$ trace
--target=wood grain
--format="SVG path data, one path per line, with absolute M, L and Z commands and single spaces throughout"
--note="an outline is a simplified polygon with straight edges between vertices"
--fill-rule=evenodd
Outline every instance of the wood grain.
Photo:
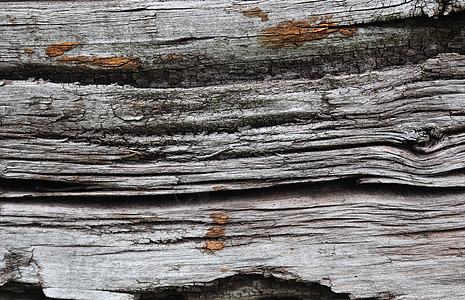
M 0 299 L 135 299 L 232 300 L 465 299 L 463 250 L 464 215 L 465 92 L 465 0 L 378 1 L 342 0 L 330 1 L 200 1 L 192 0 L 84 1 L 0 1 Z
M 56 82 L 79 82 L 87 84 L 128 84 L 139 87 L 193 87 L 271 79 L 320 78 L 327 74 L 355 73 L 409 63 L 417 63 L 443 52 L 465 53 L 465 15 L 460 10 L 462 1 L 448 1 L 447 8 L 439 1 L 416 1 L 364 2 L 356 0 L 335 1 L 302 1 L 298 2 L 274 1 L 235 2 L 227 1 L 151 1 L 27 2 L 1 3 L 0 34 L 0 78 L 21 80 L 40 78 Z M 102 60 L 130 61 L 132 64 L 95 64 Z M 268 17 L 265 21 L 248 13 L 256 9 Z M 53 52 L 47 49 L 70 44 L 67 49 Z M 444 16 L 448 11 L 458 11 Z
M 343 296 L 327 299 L 347 299 L 342 293 L 348 293 L 352 300 L 370 297 L 381 299 L 461 299 L 465 298 L 463 245 L 465 203 L 463 190 L 400 189 L 394 192 L 379 187 L 367 188 L 333 184 L 315 187 L 309 186 L 301 189 L 281 189 L 235 194 L 201 194 L 183 197 L 148 198 L 137 202 L 105 198 L 95 202 L 21 202 L 3 201 L 0 205 L 0 255 L 4 257 L 0 272 L 0 283 L 9 281 L 40 284 L 47 296 L 62 299 L 131 299 L 136 291 L 160 291 L 164 288 L 184 286 L 186 299 L 198 299 L 219 278 L 227 278 L 241 274 L 252 274 L 283 280 L 320 284 Z M 216 294 L 211 294 L 208 299 L 257 299 L 259 293 L 251 286 L 252 279 L 244 285 L 249 287 L 249 294 L 241 294 L 244 288 L 228 289 L 228 284 Z M 221 226 L 225 232 L 220 238 L 206 235 L 212 226 Z M 218 225 L 212 216 L 215 212 L 228 216 L 230 222 Z M 205 245 L 212 242 L 224 243 L 224 247 L 214 252 L 206 251 Z M 306 297 L 295 292 L 294 296 Z M 190 289 L 194 284 L 198 290 Z
M 418 66 L 409 66 L 377 72 L 334 77 L 328 76 L 320 80 L 268 81 L 245 84 L 191 89 L 138 89 L 130 87 L 63 84 L 28 81 L 5 81 L 1 87 L 0 168 L 2 179 L 38 180 L 43 182 L 25 181 L 21 189 L 3 189 L 2 197 L 70 195 L 156 194 L 245 189 L 302 182 L 314 182 L 356 177 L 362 182 L 395 183 L 422 186 L 451 187 L 464 186 L 463 173 L 464 112 L 462 102 L 465 90 L 463 75 L 464 56 L 443 54 Z M 55 186 L 53 181 L 81 185 L 76 186 Z

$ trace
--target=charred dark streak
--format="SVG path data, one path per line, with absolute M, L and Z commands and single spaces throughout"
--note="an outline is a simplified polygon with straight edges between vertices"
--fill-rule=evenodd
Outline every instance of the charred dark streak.
M 112 10 L 111 9 L 105 10 L 105 12 L 112 13 L 130 12 L 136 12 L 141 11 L 152 10 L 146 7 L 139 7 L 137 8 L 120 9 L 116 9 Z
M 166 43 L 167 44 L 186 44 L 204 40 L 210 40 L 218 38 L 223 38 L 220 36 L 214 36 L 210 37 L 206 37 L 198 38 L 200 37 L 184 38 L 177 39 Z
M 133 245 L 142 245 L 140 246 L 147 245 L 145 246 L 154 245 L 171 245 L 187 243 L 194 243 L 201 244 L 211 239 L 207 237 L 182 237 L 169 239 L 165 239 L 153 240 L 149 238 L 144 238 L 142 235 L 141 240 L 145 240 L 143 242 L 139 241 L 137 241 L 133 242 Z M 215 238 L 215 240 L 219 240 L 224 241 L 230 238 L 226 237 L 222 237 L 220 238 Z M 136 231 L 133 233 L 141 233 L 140 231 Z M 142 233 L 147 232 L 147 230 L 143 231 L 142 232 Z M 126 231 L 125 231 L 121 233 L 126 233 Z

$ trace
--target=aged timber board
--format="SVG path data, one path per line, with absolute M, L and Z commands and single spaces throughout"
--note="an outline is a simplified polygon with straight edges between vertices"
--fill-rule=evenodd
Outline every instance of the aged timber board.
M 0 297 L 30 299 L 152 299 L 374 299 L 465 299 L 463 250 L 464 198 L 465 1 L 345 1 L 0 1 Z
M 244 274 L 253 274 L 285 280 L 320 283 L 335 292 L 359 299 L 374 297 L 381 299 L 463 299 L 465 292 L 463 280 L 465 273 L 464 249 L 465 207 L 463 190 L 458 191 L 403 189 L 392 192 L 379 187 L 359 188 L 347 185 L 308 186 L 297 189 L 279 189 L 226 195 L 200 194 L 176 199 L 172 196 L 135 202 L 115 199 L 103 198 L 96 203 L 82 202 L 25 202 L 4 201 L 0 206 L 1 254 L 4 258 L 0 282 L 39 283 L 47 296 L 68 299 L 102 299 L 109 292 L 108 299 L 130 299 L 140 291 L 154 292 L 173 287 L 183 287 L 189 299 L 199 299 L 189 286 L 195 285 L 200 291 L 208 291 L 209 284 L 218 279 Z M 208 299 L 259 299 L 259 294 L 251 288 L 250 294 L 240 294 L 241 288 L 229 291 L 226 286 Z M 304 299 L 305 295 L 293 294 Z

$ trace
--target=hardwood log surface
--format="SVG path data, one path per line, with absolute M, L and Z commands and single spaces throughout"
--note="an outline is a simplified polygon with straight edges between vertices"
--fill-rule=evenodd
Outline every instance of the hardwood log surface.
M 325 1 L 196 1 L 192 0 L 88 1 L 0 1 L 0 228 L 0 299 L 87 299 L 230 300 L 465 299 L 464 271 L 465 99 L 465 0 L 375 1 L 347 0 Z

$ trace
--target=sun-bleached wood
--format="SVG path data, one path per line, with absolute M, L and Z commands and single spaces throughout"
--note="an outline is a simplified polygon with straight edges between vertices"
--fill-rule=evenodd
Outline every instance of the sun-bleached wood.
M 332 1 L 142 1 L 0 1 L 0 298 L 30 300 L 41 296 L 56 299 L 211 299 L 216 300 L 292 299 L 465 299 L 463 251 L 465 105 L 465 0 L 377 1 L 344 0 Z
M 454 54 L 443 54 L 422 64 L 354 75 L 328 77 L 318 80 L 268 81 L 195 89 L 142 89 L 112 85 L 102 86 L 20 81 L 5 81 L 0 88 L 1 117 L 0 168 L 2 178 L 39 180 L 81 184 L 73 189 L 27 184 L 20 190 L 2 190 L 2 197 L 32 196 L 97 195 L 125 194 L 132 195 L 178 193 L 244 189 L 303 182 L 314 182 L 356 177 L 362 182 L 395 183 L 434 187 L 464 187 L 463 131 L 465 119 L 463 101 L 465 86 L 463 75 L 464 56 Z
M 220 194 L 202 194 L 176 201 L 173 197 L 134 203 L 102 198 L 99 203 L 5 202 L 0 204 L 0 256 L 4 256 L 0 277 L 0 283 L 11 281 L 40 284 L 47 296 L 62 299 L 132 299 L 135 292 L 157 288 L 195 285 L 200 288 L 217 279 L 242 274 L 260 274 L 288 280 L 296 279 L 301 282 L 317 282 L 331 288 L 334 293 L 349 293 L 352 298 L 378 297 L 382 299 L 461 299 L 465 298 L 463 247 L 465 201 L 463 191 L 405 190 L 393 192 L 379 188 L 359 188 L 329 185 L 323 187 L 288 190 L 284 189 L 224 196 Z M 258 294 L 241 295 L 239 290 L 213 299 L 257 299 Z M 206 251 L 205 245 L 211 241 L 224 241 L 224 248 L 213 253 Z M 215 221 L 215 213 L 224 216 L 225 222 Z

